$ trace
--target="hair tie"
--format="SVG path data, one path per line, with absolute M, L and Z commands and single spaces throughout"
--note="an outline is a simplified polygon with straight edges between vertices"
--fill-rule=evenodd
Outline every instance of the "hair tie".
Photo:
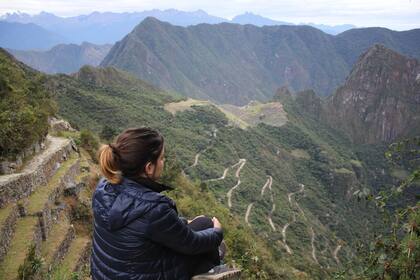
M 114 154 L 118 154 L 117 151 L 116 146 L 115 148 L 114 144 L 111 143 L 107 145 L 111 148 L 111 149 Z

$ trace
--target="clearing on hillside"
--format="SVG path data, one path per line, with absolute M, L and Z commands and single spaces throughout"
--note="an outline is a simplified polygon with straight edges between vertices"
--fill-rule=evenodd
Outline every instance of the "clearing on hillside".
M 248 104 L 244 106 L 238 106 L 227 104 L 223 104 L 219 105 L 207 100 L 199 100 L 188 98 L 187 100 L 165 104 L 164 109 L 173 114 L 187 110 L 193 110 L 193 106 L 209 106 L 213 105 L 223 112 L 231 124 L 240 128 L 245 129 L 249 127 L 257 126 L 260 123 L 264 123 L 273 126 L 283 126 L 287 121 L 287 113 L 284 111 L 283 106 L 280 102 L 275 102 L 263 103 L 256 101 L 252 101 Z

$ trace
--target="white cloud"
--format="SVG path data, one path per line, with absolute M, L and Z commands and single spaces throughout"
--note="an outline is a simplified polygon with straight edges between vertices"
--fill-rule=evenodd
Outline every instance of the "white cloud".
M 89 13 L 95 11 L 132 12 L 153 9 L 167 9 L 172 8 L 189 11 L 202 9 L 210 14 L 227 18 L 231 18 L 236 15 L 248 11 L 279 20 L 298 23 L 303 22 L 311 22 L 331 24 L 351 23 L 360 26 L 383 26 L 398 29 L 402 29 L 420 27 L 420 0 L 310 0 L 182 0 L 173 1 L 165 0 L 118 0 L 13 0 L 0 0 L 0 13 L 19 11 L 34 14 L 43 11 L 51 12 L 63 16 L 69 16 Z

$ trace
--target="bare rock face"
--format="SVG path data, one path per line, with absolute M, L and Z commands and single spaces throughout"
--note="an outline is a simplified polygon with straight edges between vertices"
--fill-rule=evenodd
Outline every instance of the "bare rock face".
M 332 125 L 348 134 L 355 143 L 367 143 L 390 142 L 402 137 L 420 134 L 420 64 L 418 60 L 405 57 L 380 45 L 375 45 L 362 55 L 345 82 L 328 101 L 327 119 Z
M 71 126 L 68 122 L 64 120 L 52 117 L 50 118 L 49 119 L 49 124 L 53 132 L 64 131 L 69 131 L 74 132 L 75 130 L 75 129 L 71 127 Z

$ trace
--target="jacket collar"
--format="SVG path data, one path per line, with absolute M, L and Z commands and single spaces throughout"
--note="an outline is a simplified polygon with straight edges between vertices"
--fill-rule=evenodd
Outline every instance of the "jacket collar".
M 137 185 L 139 185 L 139 184 L 155 192 L 157 192 L 159 193 L 163 191 L 169 191 L 174 189 L 174 188 L 168 185 L 163 184 L 152 180 L 147 178 L 142 177 L 134 178 L 123 177 L 125 181 L 126 180 L 132 182 Z

